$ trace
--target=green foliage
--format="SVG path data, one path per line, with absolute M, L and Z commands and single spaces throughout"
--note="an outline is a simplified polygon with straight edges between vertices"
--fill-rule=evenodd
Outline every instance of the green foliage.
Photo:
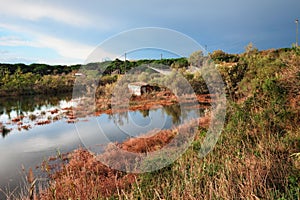
M 6 64 L 2 63 L 4 64 L 0 64 L 0 70 L 5 69 L 11 73 L 9 74 L 13 74 L 18 68 L 20 69 L 22 73 L 26 73 L 30 72 L 36 74 L 44 75 L 57 74 L 63 74 L 63 73 L 67 74 L 71 72 L 73 70 L 77 70 L 82 66 L 80 65 L 73 65 L 69 66 L 63 65 L 55 65 L 53 66 L 45 64 L 35 64 L 27 65 L 19 63 L 17 64 Z
M 216 64 L 224 62 L 236 62 L 240 59 L 239 58 L 237 55 L 231 54 L 226 53 L 221 50 L 217 50 L 213 52 L 210 56 L 210 57 Z
M 300 46 L 296 47 L 296 46 L 292 48 L 292 52 L 293 50 L 297 56 L 300 56 Z
M 190 80 L 189 79 L 189 83 L 190 83 L 192 88 L 193 88 L 195 93 L 198 94 L 208 94 L 209 92 L 209 91 L 206 84 L 205 80 L 201 77 L 196 77 L 194 78 Z
M 100 83 L 98 84 L 103 85 L 111 84 L 117 81 L 118 76 L 116 75 L 111 75 L 113 76 L 107 75 L 104 76 L 100 78 Z
M 63 92 L 72 90 L 73 84 L 74 79 L 72 75 L 62 76 L 64 75 L 46 75 L 42 76 L 39 74 L 35 74 L 31 72 L 23 73 L 20 67 L 11 74 L 8 70 L 4 70 L 0 79 L 0 94 L 3 96 L 7 96 L 25 94 L 32 94 L 41 93 L 39 94 L 52 93 Z
M 98 81 L 100 85 L 111 84 L 117 80 L 117 76 L 111 75 L 113 73 L 124 74 L 125 72 L 137 67 L 150 64 L 155 67 L 164 69 L 165 68 L 169 69 L 172 67 L 177 69 L 184 69 L 188 67 L 188 62 L 186 58 L 176 58 L 172 59 L 150 60 L 145 59 L 136 61 L 124 61 L 117 59 L 113 61 L 107 61 L 99 63 L 90 63 L 83 65 L 73 65 L 69 66 L 61 65 L 56 65 L 52 66 L 45 64 L 33 64 L 29 65 L 21 64 L 0 64 L 0 94 L 6 96 L 24 94 L 47 93 L 56 93 L 68 91 L 71 91 L 75 78 L 73 75 L 80 69 L 80 73 L 84 74 L 84 78 L 81 78 L 83 82 L 90 83 Z M 140 81 L 144 81 L 150 77 L 145 77 L 145 73 L 140 77 Z M 143 71 L 147 73 L 152 70 L 144 67 Z
M 183 58 L 177 60 L 171 64 L 171 68 L 175 69 L 179 69 L 186 68 L 188 67 L 188 63 L 187 59 Z

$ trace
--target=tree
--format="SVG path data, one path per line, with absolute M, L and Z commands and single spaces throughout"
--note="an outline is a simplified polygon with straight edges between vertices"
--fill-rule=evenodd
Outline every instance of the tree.
M 180 69 L 189 67 L 188 66 L 188 60 L 187 62 L 186 58 L 181 58 L 175 61 L 171 64 L 171 68 L 176 69 Z
M 213 52 L 210 56 L 210 57 L 214 62 L 218 64 L 218 63 L 225 62 L 237 62 L 238 60 L 239 59 L 237 55 L 231 54 L 226 53 L 221 50 L 217 50 Z
M 248 54 L 254 53 L 258 52 L 258 49 L 254 46 L 252 42 L 250 42 L 245 48 L 245 53 Z
M 188 61 L 190 64 L 191 65 L 196 67 L 200 67 L 202 66 L 205 59 L 203 52 L 200 50 L 193 52 L 188 59 Z

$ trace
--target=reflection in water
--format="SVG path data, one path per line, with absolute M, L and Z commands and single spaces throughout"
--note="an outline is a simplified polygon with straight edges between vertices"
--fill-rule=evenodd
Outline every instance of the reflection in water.
M 61 108 L 62 101 L 66 105 L 70 106 L 69 102 L 71 101 L 71 94 L 64 94 L 66 95 L 54 96 L 30 96 L 14 97 L 2 98 L 0 101 L 0 133 L 4 139 L 13 129 L 22 130 L 27 130 L 32 128 L 36 125 L 43 125 L 48 124 L 63 118 L 70 118 L 66 121 L 69 123 L 75 123 L 77 120 L 75 115 L 69 110 L 63 110 L 69 107 Z M 162 112 L 171 117 L 174 125 L 181 123 L 181 119 L 187 116 L 185 109 L 182 110 L 179 104 L 174 104 L 162 107 Z M 109 115 L 109 119 L 113 121 L 117 126 L 122 126 L 130 121 L 140 121 L 131 116 L 128 113 L 130 112 L 122 112 Z M 143 123 L 148 120 L 148 124 L 150 120 L 149 116 L 151 111 L 147 110 L 139 110 L 139 112 L 143 118 L 145 118 Z
M 7 135 L 8 135 L 11 130 L 7 128 L 3 125 L 2 124 L 0 121 L 0 133 L 4 139 Z
M 72 97 L 71 93 L 67 94 L 62 94 L 54 96 L 42 95 L 29 96 L 9 97 L 5 97 L 0 99 L 0 115 L 7 114 L 10 120 L 13 117 L 11 116 L 12 112 L 14 112 L 18 115 L 17 116 L 23 115 L 29 112 L 33 112 L 36 110 L 41 110 L 41 108 L 46 106 L 48 107 L 57 106 L 60 102 L 62 100 L 70 101 Z
M 172 123 L 175 125 L 177 125 L 181 123 L 181 117 L 186 117 L 187 115 L 187 113 L 184 114 L 186 115 L 181 115 L 182 110 L 179 104 L 174 104 L 172 105 L 163 106 L 162 109 L 162 110 L 164 113 L 172 118 Z M 124 124 L 129 123 L 129 118 L 133 116 L 131 116 L 128 114 L 132 112 L 126 111 L 128 112 L 124 112 L 109 114 L 109 119 L 113 120 L 115 124 L 119 126 L 123 126 Z M 138 110 L 139 114 L 140 112 L 143 118 L 148 118 L 150 114 L 150 110 L 148 109 L 144 110 Z M 134 118 L 133 121 L 135 121 Z
M 173 124 L 179 124 L 181 120 L 181 109 L 179 104 L 175 104 L 167 106 L 166 107 L 165 105 L 164 110 L 168 115 L 172 116 L 172 120 Z
M 110 114 L 108 115 L 110 120 L 114 120 L 112 121 L 116 124 L 122 125 L 120 126 L 124 125 L 124 122 L 128 122 L 127 123 L 129 122 L 128 118 L 129 120 L 128 116 L 128 112 L 119 112 L 121 113 L 116 113 Z
M 53 112 L 53 108 L 57 109 L 63 102 L 69 102 L 71 99 L 71 94 L 62 94 L 58 96 L 37 95 L 35 96 L 28 96 L 6 97 L 0 99 L 0 133 L 4 139 L 13 129 L 22 130 L 27 130 L 31 128 L 36 124 L 40 125 L 43 122 L 43 124 L 49 123 L 51 119 L 57 119 L 58 117 L 52 114 L 58 114 Z M 41 119 L 42 121 L 37 121 Z
M 144 116 L 142 117 L 148 117 L 149 115 L 149 109 L 147 110 L 142 110 L 138 111 Z

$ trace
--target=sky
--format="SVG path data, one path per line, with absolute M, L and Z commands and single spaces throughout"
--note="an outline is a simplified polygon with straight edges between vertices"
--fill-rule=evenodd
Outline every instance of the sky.
M 229 53 L 239 53 L 244 52 L 245 46 L 251 42 L 260 50 L 274 48 L 291 47 L 296 40 L 296 26 L 295 19 L 300 18 L 300 0 L 294 0 L 202 0 L 153 0 L 149 1 L 141 0 L 91 0 L 87 1 L 79 0 L 0 0 L 0 63 L 17 63 L 78 64 L 84 63 L 92 52 L 104 42 L 131 30 L 153 27 L 175 31 L 188 37 L 204 47 L 210 52 L 219 49 Z M 160 58 L 161 53 L 157 51 L 140 54 L 135 50 L 137 58 Z M 135 46 L 139 46 L 139 40 L 124 37 L 124 42 L 135 43 Z M 165 43 L 165 37 L 154 37 L 157 43 Z M 122 56 L 106 53 L 110 59 Z M 163 52 L 164 56 L 171 56 L 172 52 L 168 53 Z M 128 58 L 135 59 L 133 52 Z M 183 48 L 178 42 L 176 48 Z M 115 43 L 114 48 L 119 48 Z

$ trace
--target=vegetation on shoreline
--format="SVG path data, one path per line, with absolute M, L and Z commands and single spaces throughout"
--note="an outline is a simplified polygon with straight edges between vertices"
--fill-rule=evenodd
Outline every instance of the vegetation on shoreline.
M 177 59 L 147 60 L 129 61 L 124 62 L 124 61 L 117 59 L 113 61 L 108 61 L 100 63 L 91 63 L 83 65 L 73 65 L 69 66 L 59 65 L 33 64 L 29 65 L 21 64 L 0 64 L 0 96 L 13 96 L 20 95 L 43 94 L 55 94 L 59 93 L 72 92 L 76 77 L 75 73 L 83 71 L 87 73 L 83 75 L 89 80 L 100 79 L 99 85 L 102 86 L 117 81 L 115 74 L 124 74 L 125 72 L 138 66 L 151 63 L 163 66 L 170 66 L 174 68 L 179 67 L 188 67 L 188 62 L 186 58 L 179 58 Z
M 201 139 L 206 135 L 206 128 L 200 128 L 192 145 L 178 160 L 169 166 L 157 171 L 138 175 L 122 174 L 114 171 L 104 182 L 116 187 L 102 191 L 101 184 L 89 184 L 92 180 L 96 181 L 102 177 L 108 177 L 108 173 L 95 163 L 95 159 L 84 150 L 83 157 L 88 157 L 89 162 L 83 162 L 78 151 L 69 157 L 68 163 L 64 163 L 59 171 L 54 176 L 50 176 L 49 187 L 41 193 L 42 199 L 56 199 L 62 196 L 75 198 L 86 197 L 96 199 L 112 199 L 116 198 L 125 199 L 298 199 L 300 195 L 300 100 L 300 48 L 283 49 L 259 51 L 250 45 L 242 55 L 231 55 L 220 51 L 212 53 L 212 58 L 217 62 L 217 67 L 226 83 L 228 99 L 226 123 L 216 146 L 205 158 L 199 159 L 199 149 L 201 145 Z M 65 189 L 73 185 L 74 193 L 64 194 Z M 191 80 L 196 80 L 198 76 L 186 74 Z M 79 176 L 74 178 L 73 173 Z M 78 187 L 82 187 L 79 193 Z M 57 183 L 61 183 L 58 188 Z M 110 193 L 106 191 L 115 191 Z

